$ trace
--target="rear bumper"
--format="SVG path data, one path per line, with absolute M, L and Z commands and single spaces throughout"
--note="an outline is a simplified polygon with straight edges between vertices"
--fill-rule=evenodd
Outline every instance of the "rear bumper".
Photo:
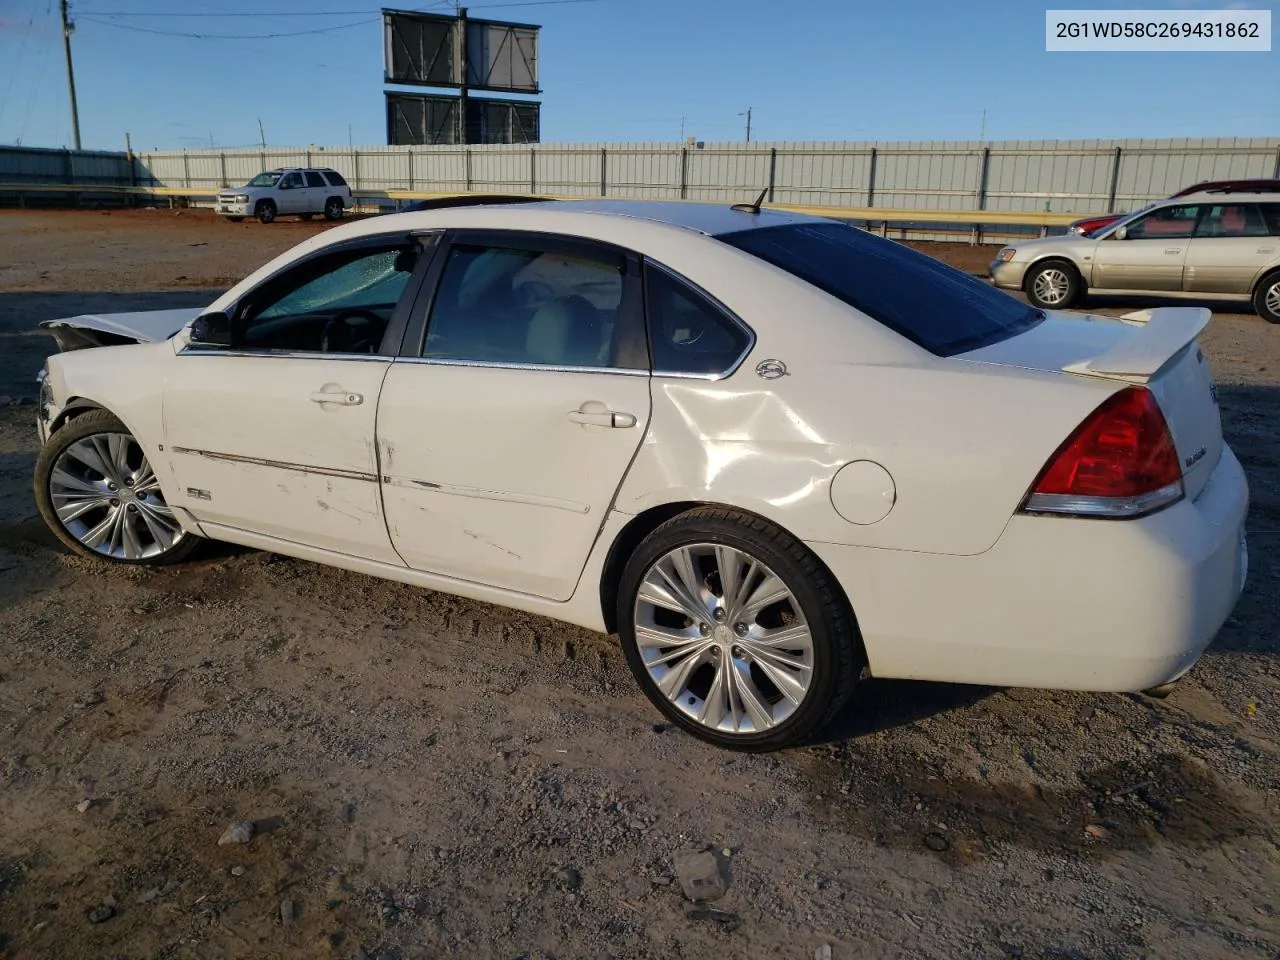
M 962 557 L 810 544 L 845 587 L 860 623 L 872 673 L 879 676 L 994 685 L 1102 691 L 1140 691 L 1177 679 L 1193 665 L 1228 617 L 1242 591 L 1248 562 L 1243 526 L 1249 500 L 1243 469 L 1226 446 L 1217 467 L 1195 501 L 1183 501 L 1148 517 L 1125 521 L 1015 516 L 996 545 L 984 554 Z
M 994 285 L 1004 289 L 1021 289 L 1028 264 L 1016 262 L 1007 262 L 993 261 L 989 267 L 989 272 Z

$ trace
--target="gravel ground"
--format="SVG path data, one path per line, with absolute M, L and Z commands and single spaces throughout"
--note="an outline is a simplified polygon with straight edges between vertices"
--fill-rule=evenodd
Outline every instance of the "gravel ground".
M 818 745 L 764 757 L 723 753 L 666 728 L 634 687 L 614 640 L 541 619 L 277 556 L 221 546 L 182 566 L 158 571 L 106 568 L 70 555 L 42 528 L 28 490 L 36 449 L 30 405 L 0 407 L 0 957 L 17 958 L 339 957 L 654 958 L 1274 958 L 1280 955 L 1280 483 L 1280 330 L 1249 316 L 1217 313 L 1203 341 L 1218 377 L 1226 433 L 1251 478 L 1251 577 L 1244 599 L 1210 651 L 1168 699 L 869 681 Z M 203 213 L 0 212 L 0 394 L 22 401 L 50 341 L 32 331 L 38 320 L 79 312 L 203 304 L 232 279 L 321 227 L 219 223 Z M 675 873 L 681 852 L 701 849 L 728 892 L 708 907 L 690 909 Z M 929 246 L 965 269 L 980 269 L 992 251 Z M 235 821 L 253 823 L 249 843 L 217 843 Z

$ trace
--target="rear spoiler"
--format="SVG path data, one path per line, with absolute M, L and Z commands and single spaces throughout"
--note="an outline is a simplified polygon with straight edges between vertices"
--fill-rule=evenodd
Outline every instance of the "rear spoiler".
M 1208 324 L 1212 315 L 1210 309 L 1197 307 L 1166 307 L 1139 311 L 1123 315 L 1119 320 L 1142 328 L 1098 356 L 1062 367 L 1065 372 L 1114 378 L 1119 377 L 1140 382 L 1151 379 L 1175 356 L 1198 336 Z

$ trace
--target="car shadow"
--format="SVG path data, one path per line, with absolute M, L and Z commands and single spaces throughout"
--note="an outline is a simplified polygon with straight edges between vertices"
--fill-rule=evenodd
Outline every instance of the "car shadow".
M 907 680 L 892 680 L 872 678 L 858 684 L 848 704 L 827 723 L 810 742 L 815 744 L 836 743 L 912 724 L 936 715 L 966 708 L 1000 692 L 1004 688 Z

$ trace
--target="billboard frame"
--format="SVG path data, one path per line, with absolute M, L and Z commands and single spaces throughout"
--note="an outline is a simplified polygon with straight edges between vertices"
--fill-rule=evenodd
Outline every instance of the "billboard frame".
M 539 77 L 535 89 L 520 89 L 467 83 L 465 73 L 468 66 L 466 62 L 467 29 L 469 24 L 475 24 L 481 27 L 498 27 L 510 30 L 529 30 L 537 32 L 539 61 L 541 52 L 540 25 L 536 24 L 469 17 L 464 11 L 462 16 L 430 13 L 392 8 L 382 8 L 384 69 L 383 83 L 389 85 L 487 91 L 509 94 L 535 96 L 543 94 Z M 453 65 L 455 71 L 462 71 L 462 80 L 443 82 L 392 78 L 390 74 L 392 34 L 389 18 L 394 16 L 452 25 L 451 36 L 455 61 Z M 461 41 L 456 34 L 460 25 L 462 32 Z

